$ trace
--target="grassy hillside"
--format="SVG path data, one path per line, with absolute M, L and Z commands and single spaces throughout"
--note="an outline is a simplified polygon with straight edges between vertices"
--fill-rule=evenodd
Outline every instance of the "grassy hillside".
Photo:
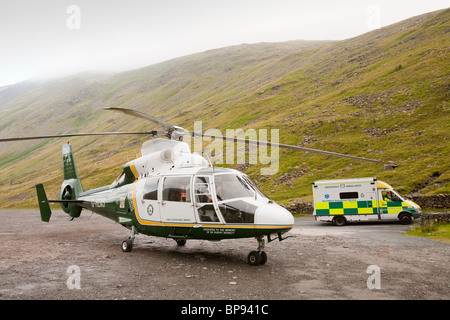
M 202 120 L 204 129 L 249 128 L 280 129 L 280 142 L 379 159 L 381 165 L 300 152 L 280 150 L 280 167 L 276 175 L 260 176 L 261 165 L 237 165 L 239 169 L 249 174 L 268 195 L 281 202 L 289 202 L 296 198 L 311 198 L 311 182 L 319 179 L 375 176 L 387 181 L 404 194 L 419 192 L 425 194 L 449 193 L 449 147 L 448 143 L 450 88 L 450 9 L 416 17 L 351 39 L 334 42 L 297 41 L 234 46 L 191 55 L 140 69 L 113 75 L 84 74 L 49 82 L 22 84 L 0 89 L 0 133 L 1 137 L 74 132 L 145 130 L 156 128 L 145 121 L 102 110 L 104 106 L 133 108 L 193 130 L 193 121 Z M 63 139 L 1 144 L 0 149 L 0 199 L 3 207 L 35 206 L 34 184 L 44 182 L 50 197 L 57 197 L 62 179 L 61 146 Z M 117 176 L 125 162 L 134 158 L 145 138 L 127 137 L 71 138 L 84 189 L 108 184 Z M 393 171 L 383 171 L 383 163 L 394 161 L 399 166 Z

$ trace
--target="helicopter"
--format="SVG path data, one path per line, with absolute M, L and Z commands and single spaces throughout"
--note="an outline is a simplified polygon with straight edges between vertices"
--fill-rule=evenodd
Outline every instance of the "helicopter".
M 258 241 L 258 248 L 247 255 L 247 262 L 252 266 L 263 265 L 267 262 L 267 255 L 265 251 L 266 238 L 269 243 L 275 240 L 283 241 L 290 236 L 283 236 L 294 226 L 294 218 L 288 210 L 274 202 L 259 189 L 246 174 L 234 169 L 213 166 L 208 159 L 197 153 L 192 153 L 189 144 L 183 141 L 184 136 L 217 138 L 250 144 L 265 144 L 271 146 L 357 159 L 362 161 L 379 162 L 376 160 L 315 149 L 256 140 L 217 136 L 189 131 L 133 109 L 104 107 L 104 109 L 123 113 L 127 115 L 152 121 L 165 129 L 146 132 L 119 132 L 79 133 L 55 135 L 21 137 L 0 139 L 0 142 L 80 136 L 111 135 L 147 135 L 153 138 L 144 142 L 136 159 L 127 162 L 118 178 L 109 185 L 85 191 L 79 177 L 71 143 L 62 144 L 63 179 L 58 200 L 48 200 L 43 184 L 36 185 L 36 189 L 41 220 L 49 223 L 52 212 L 49 203 L 59 203 L 63 211 L 73 219 L 80 217 L 83 209 L 94 212 L 114 221 L 130 230 L 130 235 L 120 244 L 123 252 L 131 252 L 137 234 L 175 239 L 178 246 L 184 246 L 188 240 L 198 239 L 216 241 L 225 239 L 254 238 Z

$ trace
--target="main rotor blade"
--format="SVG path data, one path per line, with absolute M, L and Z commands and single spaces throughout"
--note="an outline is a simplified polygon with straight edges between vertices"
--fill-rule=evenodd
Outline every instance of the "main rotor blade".
M 151 135 L 155 136 L 156 135 L 162 133 L 162 131 L 151 131 L 149 132 L 112 132 L 90 133 L 76 133 L 68 134 L 52 135 L 34 136 L 22 137 L 18 137 L 6 138 L 0 139 L 0 142 L 18 141 L 23 140 L 30 140 L 41 139 L 54 138 L 69 137 L 82 136 L 115 135 Z M 164 133 L 166 133 L 165 130 Z
M 360 157 L 322 150 L 302 147 L 284 144 L 275 143 L 257 140 L 246 139 L 233 137 L 233 138 L 221 136 L 207 135 L 201 134 L 202 137 L 217 138 L 224 140 L 236 142 L 242 142 L 250 144 L 254 144 L 258 145 L 259 144 L 266 145 L 270 146 L 303 151 L 322 154 L 348 158 L 376 163 L 381 162 L 377 160 Z M 194 132 L 193 131 L 194 136 L 199 136 L 200 134 Z
M 175 130 L 174 126 L 164 121 L 151 116 L 140 112 L 135 110 L 123 108 L 118 108 L 104 107 L 105 110 L 108 110 L 121 112 L 128 115 L 149 120 L 171 131 Z

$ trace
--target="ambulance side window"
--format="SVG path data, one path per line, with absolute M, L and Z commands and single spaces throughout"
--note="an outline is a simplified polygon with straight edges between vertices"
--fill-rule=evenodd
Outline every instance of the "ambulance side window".
M 358 197 L 358 192 L 341 192 L 340 195 L 340 199 L 357 199 Z
M 166 177 L 164 180 L 162 193 L 163 201 L 187 202 L 191 202 L 190 189 L 190 177 Z

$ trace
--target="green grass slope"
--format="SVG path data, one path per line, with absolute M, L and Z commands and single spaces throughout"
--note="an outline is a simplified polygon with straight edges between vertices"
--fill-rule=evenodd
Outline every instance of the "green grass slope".
M 261 164 L 227 165 L 247 172 L 269 196 L 278 201 L 289 202 L 296 198 L 311 198 L 311 182 L 319 179 L 375 176 L 390 183 L 403 194 L 419 192 L 425 194 L 449 193 L 449 166 L 448 155 L 450 68 L 449 58 L 450 36 L 450 9 L 422 15 L 348 40 L 332 42 L 297 41 L 243 45 L 207 51 L 139 69 L 113 75 L 85 74 L 43 83 L 23 84 L 0 89 L 0 137 L 76 132 L 114 131 L 154 129 L 153 125 L 142 120 L 102 110 L 104 106 L 133 108 L 192 130 L 194 121 L 203 120 L 203 129 L 216 128 L 224 131 L 228 128 L 279 129 L 280 142 L 377 159 L 382 163 L 376 164 L 301 152 L 280 150 L 279 170 L 273 176 L 260 175 Z M 62 179 L 61 148 L 64 139 L 19 142 L 0 145 L 0 200 L 3 208 L 35 206 L 34 184 L 44 182 L 50 197 L 57 197 Z M 88 189 L 111 183 L 125 162 L 134 158 L 146 137 L 83 137 L 71 139 L 84 188 Z M 383 171 L 383 164 L 390 160 L 399 165 L 395 171 Z

